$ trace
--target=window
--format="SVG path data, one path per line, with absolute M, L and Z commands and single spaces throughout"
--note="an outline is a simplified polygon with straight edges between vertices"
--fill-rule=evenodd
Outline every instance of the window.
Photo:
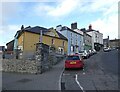
M 52 39 L 52 44 L 54 44 L 54 39 Z
M 76 35 L 76 39 L 79 39 L 77 37 L 77 33 Z
M 76 46 L 77 44 L 77 39 L 76 41 Z
M 22 43 L 23 41 L 23 34 L 22 36 Z
M 69 56 L 68 55 L 67 60 L 80 60 L 79 56 Z
M 65 46 L 65 42 L 63 40 L 63 46 Z
M 71 45 L 72 43 L 72 37 L 71 39 Z
M 71 39 L 72 37 L 72 32 L 71 34 Z
M 96 39 L 97 38 L 97 34 L 95 34 Z

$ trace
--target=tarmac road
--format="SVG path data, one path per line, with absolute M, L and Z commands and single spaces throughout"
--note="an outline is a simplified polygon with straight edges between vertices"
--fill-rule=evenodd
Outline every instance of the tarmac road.
M 64 70 L 64 72 L 62 76 L 62 83 L 64 83 L 64 88 L 63 86 L 62 90 L 82 90 L 80 91 L 85 92 L 87 90 L 93 90 L 97 92 L 99 90 L 118 90 L 118 50 L 113 50 L 109 52 L 104 52 L 102 51 L 92 56 L 88 59 L 84 60 L 85 66 L 83 70 L 78 69 L 76 70 L 74 69 Z

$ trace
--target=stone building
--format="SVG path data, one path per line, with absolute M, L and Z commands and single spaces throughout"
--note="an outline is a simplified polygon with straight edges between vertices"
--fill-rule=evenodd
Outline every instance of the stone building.
M 109 46 L 112 48 L 120 47 L 120 39 L 114 39 L 109 41 Z
M 91 34 L 92 40 L 92 49 L 95 49 L 97 51 L 101 50 L 103 47 L 103 34 L 96 30 L 92 29 L 92 25 L 89 25 L 89 29 L 86 31 L 90 36 Z
M 86 32 L 85 33 L 86 29 L 84 28 L 83 28 L 80 30 L 84 32 L 83 33 L 84 43 L 83 42 L 84 46 L 84 50 L 88 50 L 87 51 L 92 49 L 92 36 L 90 35 Z

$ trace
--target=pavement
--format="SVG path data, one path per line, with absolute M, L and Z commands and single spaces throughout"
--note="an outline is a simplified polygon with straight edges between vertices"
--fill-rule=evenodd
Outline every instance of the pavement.
M 48 71 L 44 72 L 45 73 L 34 75 L 36 74 L 29 74 L 13 73 L 7 73 L 3 72 L 2 75 L 2 89 L 5 90 L 60 90 L 61 85 L 60 84 L 61 79 L 60 77 L 62 74 L 62 72 L 64 68 L 64 62 L 62 61 L 57 64 L 53 66 L 53 68 Z

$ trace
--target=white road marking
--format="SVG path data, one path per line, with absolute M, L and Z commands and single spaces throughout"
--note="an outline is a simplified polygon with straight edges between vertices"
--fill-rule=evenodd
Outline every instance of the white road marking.
M 64 71 L 64 67 L 60 75 L 59 80 L 59 90 L 61 90 L 61 79 Z
M 80 84 L 78 80 L 78 75 L 76 73 L 75 80 L 76 82 L 82 91 L 85 92 L 83 88 Z
M 83 72 L 83 75 L 85 75 L 85 72 Z
M 85 73 L 85 71 L 83 67 L 83 76 Z

